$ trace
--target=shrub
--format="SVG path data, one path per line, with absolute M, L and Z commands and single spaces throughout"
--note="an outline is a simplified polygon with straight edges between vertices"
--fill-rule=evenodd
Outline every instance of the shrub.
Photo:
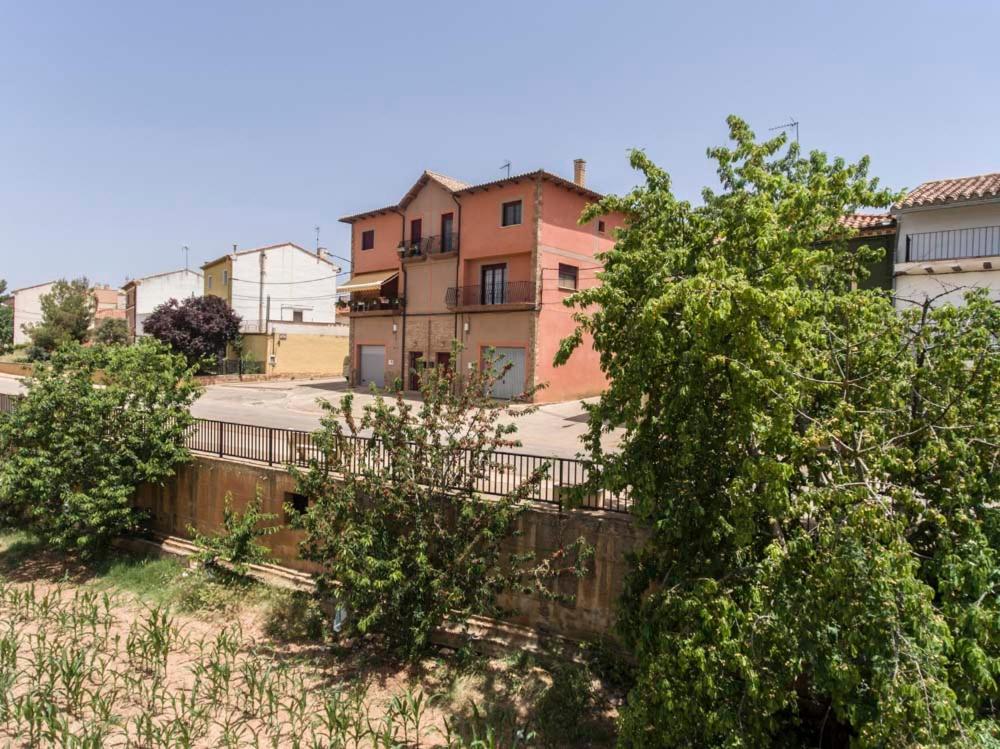
M 399 394 L 394 403 L 377 396 L 356 421 L 350 394 L 336 407 L 323 401 L 325 415 L 314 439 L 322 455 L 312 460 L 306 472 L 292 467 L 300 492 L 312 501 L 307 511 L 294 520 L 306 532 L 300 555 L 324 567 L 318 578 L 320 594 L 336 598 L 349 612 L 349 625 L 355 632 L 382 634 L 397 653 L 415 658 L 428 647 L 430 634 L 447 617 L 461 621 L 473 614 L 497 612 L 496 596 L 511 589 L 547 591 L 546 581 L 561 574 L 582 574 L 589 549 L 580 539 L 539 563 L 529 555 L 505 555 L 502 544 L 516 534 L 516 522 L 525 502 L 545 475 L 542 469 L 530 475 L 507 477 L 505 494 L 487 499 L 477 493 L 478 486 L 494 472 L 502 472 L 493 451 L 515 445 L 516 425 L 502 418 L 516 419 L 524 410 L 496 402 L 487 395 L 497 374 L 492 363 L 464 379 L 452 370 L 425 369 L 420 384 L 423 403 L 412 407 Z
M 139 519 L 131 500 L 140 482 L 160 482 L 172 475 L 175 464 L 188 458 L 184 435 L 191 418 L 187 409 L 199 392 L 185 361 L 155 341 L 145 340 L 132 347 L 112 347 L 98 351 L 72 344 L 57 351 L 50 362 L 36 366 L 34 377 L 26 381 L 28 391 L 10 416 L 0 420 L 0 455 L 6 456 L 0 467 L 0 497 L 7 515 L 36 534 L 52 547 L 92 552 L 105 546 L 113 536 L 136 529 Z M 99 366 L 104 371 L 101 386 L 94 382 Z
M 216 572 L 229 572 L 241 577 L 246 575 L 251 564 L 261 564 L 270 560 L 270 550 L 265 546 L 257 543 L 257 539 L 272 535 L 281 529 L 280 525 L 261 525 L 276 519 L 278 515 L 261 512 L 262 496 L 259 486 L 255 498 L 247 504 L 245 511 L 241 513 L 232 509 L 232 493 L 227 493 L 224 499 L 223 521 L 221 529 L 208 535 L 203 534 L 193 527 L 188 525 L 188 531 L 199 550 L 196 558 L 207 567 Z
M 94 332 L 93 338 L 95 343 L 105 345 L 123 345 L 129 343 L 129 334 L 127 322 L 123 319 L 111 318 L 105 318 L 98 323 Z
M 241 320 L 224 299 L 213 295 L 187 298 L 182 302 L 171 299 L 155 308 L 143 323 L 144 332 L 167 344 L 175 351 L 184 355 L 190 364 L 199 365 L 206 359 L 217 360 L 225 355 L 227 345 L 238 341 Z

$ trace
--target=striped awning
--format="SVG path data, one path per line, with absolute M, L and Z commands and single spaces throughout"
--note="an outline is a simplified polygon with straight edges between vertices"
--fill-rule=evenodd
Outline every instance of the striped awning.
M 347 283 L 339 287 L 337 291 L 346 292 L 350 292 L 370 290 L 378 290 L 382 285 L 398 276 L 399 271 L 393 270 L 359 274 L 351 277 Z

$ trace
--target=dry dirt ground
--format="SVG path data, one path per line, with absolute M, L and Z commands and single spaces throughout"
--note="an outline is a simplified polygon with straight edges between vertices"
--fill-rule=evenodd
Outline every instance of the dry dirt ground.
M 236 589 L 212 581 L 174 561 L 120 557 L 98 564 L 84 564 L 42 551 L 35 542 L 20 533 L 0 534 L 0 746 L 117 747 L 410 747 L 611 746 L 618 695 L 577 660 L 535 658 L 515 653 L 505 658 L 486 658 L 464 653 L 440 653 L 417 664 L 401 665 L 381 652 L 376 641 L 335 642 L 303 636 L 311 620 L 323 621 L 309 600 L 255 586 Z

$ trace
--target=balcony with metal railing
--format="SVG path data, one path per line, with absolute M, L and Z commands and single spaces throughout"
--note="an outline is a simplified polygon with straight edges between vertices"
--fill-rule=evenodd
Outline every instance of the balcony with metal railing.
M 901 262 L 926 262 L 970 259 L 995 256 L 1000 256 L 1000 226 L 979 227 L 908 234 L 905 238 Z
M 397 246 L 397 251 L 403 261 L 446 255 L 457 252 L 459 245 L 459 236 L 457 232 L 454 232 L 426 237 L 415 240 L 405 240 Z
M 353 293 L 349 300 L 342 300 L 338 304 L 349 312 L 351 316 L 362 315 L 366 313 L 381 314 L 391 313 L 402 309 L 405 303 L 404 298 L 399 296 L 384 296 L 377 294 L 371 294 Z
M 534 306 L 536 299 L 536 284 L 532 281 L 513 281 L 483 285 L 452 287 L 447 290 L 445 301 L 448 307 L 479 307 L 517 305 Z

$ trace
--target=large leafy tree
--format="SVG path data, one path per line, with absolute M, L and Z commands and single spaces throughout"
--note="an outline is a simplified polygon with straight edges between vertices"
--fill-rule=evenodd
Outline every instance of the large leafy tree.
M 851 253 L 840 218 L 862 206 L 886 207 L 896 197 L 867 176 L 867 159 L 853 165 L 815 152 L 804 158 L 782 138 L 759 143 L 744 121 L 729 119 L 732 146 L 710 149 L 722 185 L 696 206 L 674 197 L 668 175 L 639 151 L 630 156 L 645 182 L 625 197 L 607 197 L 582 217 L 621 210 L 628 218 L 605 262 L 601 286 L 575 295 L 580 329 L 560 351 L 564 358 L 589 332 L 612 385 L 593 410 L 588 448 L 607 465 L 601 481 L 632 494 L 636 518 L 653 532 L 636 556 L 621 605 L 620 632 L 638 659 L 638 680 L 620 720 L 623 746 L 904 746 L 983 742 L 997 737 L 996 707 L 1000 692 L 1000 572 L 998 561 L 1000 482 L 1000 307 L 973 293 L 962 307 L 925 305 L 898 312 L 887 292 L 860 289 L 856 282 L 874 258 L 866 248 Z M 625 430 L 619 454 L 601 456 L 600 433 L 617 426 Z
M 191 364 L 199 363 L 207 359 L 216 359 L 224 355 L 228 344 L 238 341 L 241 319 L 221 297 L 209 296 L 187 298 L 182 302 L 171 299 L 155 308 L 143 324 L 146 333 L 169 345 L 176 351 L 185 355 Z
M 96 309 L 96 301 L 87 278 L 80 278 L 69 281 L 62 279 L 55 282 L 50 292 L 42 296 L 40 301 L 42 318 L 40 322 L 26 325 L 25 330 L 32 342 L 29 351 L 29 358 L 40 360 L 47 359 L 58 347 L 72 343 L 83 343 L 88 340 Z
M 0 420 L 0 517 L 32 530 L 53 547 L 88 552 L 101 549 L 112 536 L 135 529 L 139 519 L 131 503 L 136 487 L 143 482 L 159 482 L 172 475 L 174 465 L 188 457 L 183 433 L 191 421 L 188 408 L 199 391 L 185 360 L 157 341 L 144 340 L 135 346 L 87 348 L 72 343 L 56 351 L 48 362 L 37 365 L 33 378 L 27 380 L 27 392 L 10 415 Z M 101 383 L 95 383 L 99 369 Z
M 13 310 L 9 303 L 11 298 L 6 292 L 7 288 L 7 283 L 4 279 L 0 279 L 0 355 L 9 352 L 13 346 Z

